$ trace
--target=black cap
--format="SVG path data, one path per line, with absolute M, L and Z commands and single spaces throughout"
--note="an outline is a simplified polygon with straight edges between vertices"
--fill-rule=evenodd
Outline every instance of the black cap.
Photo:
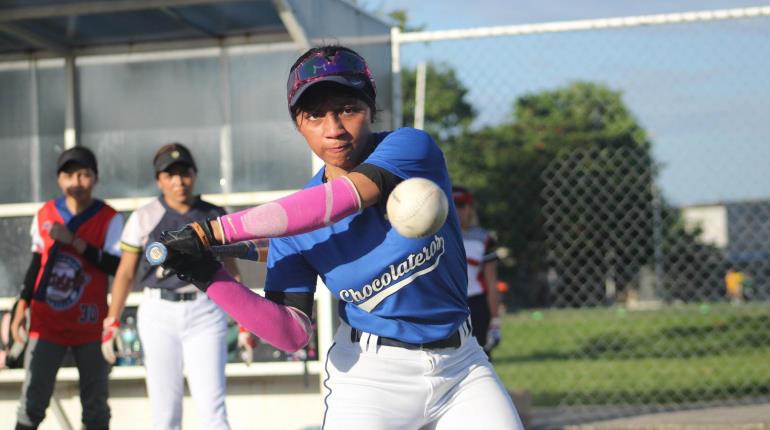
M 98 171 L 96 157 L 90 149 L 82 146 L 78 146 L 68 149 L 61 153 L 57 161 L 57 174 L 63 170 L 68 163 L 76 163 L 84 167 L 89 168 L 96 174 L 98 175 Z
M 166 170 L 172 165 L 179 163 L 187 165 L 197 171 L 196 165 L 191 153 L 187 147 L 179 143 L 171 143 L 160 148 L 153 159 L 153 163 L 156 174 Z

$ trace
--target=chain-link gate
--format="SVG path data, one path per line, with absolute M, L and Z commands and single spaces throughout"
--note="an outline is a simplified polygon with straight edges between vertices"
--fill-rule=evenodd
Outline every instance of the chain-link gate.
M 500 273 L 512 287 L 505 299 L 509 310 L 504 327 L 505 341 L 494 353 L 494 363 L 508 389 L 529 391 L 534 405 L 575 412 L 600 408 L 608 416 L 627 410 L 660 410 L 710 402 L 721 404 L 767 399 L 770 392 L 770 307 L 770 189 L 767 162 L 770 157 L 770 7 L 739 10 L 443 32 L 401 34 L 395 46 L 400 57 L 404 125 L 412 125 L 415 110 L 424 111 L 424 128 L 432 133 L 444 149 L 454 181 L 477 191 L 481 224 L 498 232 L 501 244 L 510 248 L 515 264 Z M 416 69 L 426 63 L 425 105 L 415 105 Z

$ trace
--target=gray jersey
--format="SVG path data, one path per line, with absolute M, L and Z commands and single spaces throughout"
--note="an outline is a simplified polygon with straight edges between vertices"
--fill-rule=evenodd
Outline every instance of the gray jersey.
M 222 208 L 197 198 L 190 210 L 183 214 L 168 207 L 162 196 L 139 208 L 131 214 L 123 231 L 121 239 L 121 247 L 124 251 L 142 253 L 147 244 L 160 239 L 160 235 L 164 231 L 177 229 L 189 223 L 223 215 L 225 212 Z M 137 287 L 176 289 L 189 284 L 177 278 L 174 273 L 159 266 L 152 266 L 142 257 L 138 269 L 135 283 Z

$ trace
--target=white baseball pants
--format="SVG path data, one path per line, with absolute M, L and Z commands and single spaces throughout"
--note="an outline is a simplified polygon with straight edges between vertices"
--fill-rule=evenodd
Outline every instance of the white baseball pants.
M 524 429 L 509 395 L 499 379 L 483 350 L 465 327 L 461 328 L 462 342 L 461 347 L 430 350 L 412 350 L 400 347 L 377 345 L 377 335 L 363 333 L 359 342 L 351 342 L 350 327 L 343 322 L 337 332 L 326 361 L 325 398 L 326 410 L 323 428 L 327 430 L 350 429 L 382 430 L 387 429 L 420 429 L 441 430 L 478 428 L 486 430 L 509 429 Z
M 137 312 L 137 324 L 144 354 L 144 363 L 147 374 L 146 384 L 150 401 L 152 428 L 158 430 L 181 430 L 184 377 L 183 370 L 186 371 L 188 384 L 200 420 L 198 429 L 229 429 L 225 404 L 225 377 L 224 370 L 227 359 L 226 344 L 227 322 L 224 312 L 203 294 L 199 294 L 196 300 L 175 302 L 162 299 L 153 290 L 145 289 L 145 294 Z

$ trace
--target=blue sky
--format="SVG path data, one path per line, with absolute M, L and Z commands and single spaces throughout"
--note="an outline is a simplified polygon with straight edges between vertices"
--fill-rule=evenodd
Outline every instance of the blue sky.
M 411 23 L 425 25 L 427 30 L 438 30 L 481 26 L 504 25 L 568 20 L 601 18 L 621 16 L 678 12 L 768 5 L 761 0 L 633 0 L 533 0 L 525 1 L 481 0 L 357 0 L 368 9 L 388 11 L 398 9 L 407 9 Z
M 495 123 L 510 113 L 505 109 L 522 93 L 558 87 L 578 79 L 600 81 L 623 93 L 624 101 L 652 137 L 655 157 L 662 167 L 659 183 L 668 201 L 681 205 L 770 198 L 770 81 L 770 17 L 740 21 L 595 32 L 582 32 L 467 42 L 406 46 L 402 53 L 406 64 L 427 59 L 446 62 L 453 67 L 470 91 L 469 97 L 484 122 Z M 412 25 L 424 25 L 426 30 L 438 30 L 730 8 L 767 5 L 761 1 L 721 0 L 700 1 L 542 0 L 537 1 L 467 0 L 420 1 L 408 0 L 359 0 L 369 10 L 407 9 Z M 504 90 L 498 85 L 488 84 L 482 76 L 500 75 L 501 67 L 511 83 Z M 485 60 L 494 72 L 479 73 Z M 477 63 L 474 70 L 468 66 L 469 61 Z M 486 61 L 483 54 L 495 59 Z M 457 52 L 465 53 L 459 60 Z

